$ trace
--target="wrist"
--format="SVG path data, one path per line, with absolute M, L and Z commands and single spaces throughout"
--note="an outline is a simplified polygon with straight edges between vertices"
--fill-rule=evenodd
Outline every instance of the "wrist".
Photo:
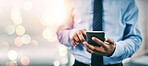
M 114 53 L 116 48 L 116 44 L 114 44 L 113 51 L 108 55 L 107 56 L 107 57 L 111 57 Z
M 113 52 L 108 55 L 107 56 L 107 57 L 111 57 L 114 53 L 116 48 L 116 46 L 113 51 Z

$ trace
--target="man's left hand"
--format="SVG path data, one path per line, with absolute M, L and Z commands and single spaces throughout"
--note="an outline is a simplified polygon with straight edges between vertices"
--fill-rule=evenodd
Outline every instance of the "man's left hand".
M 88 42 L 83 42 L 85 45 L 87 49 L 86 51 L 87 51 L 92 54 L 100 55 L 105 56 L 110 56 L 114 53 L 115 47 L 115 42 L 112 40 L 108 38 L 105 38 L 105 42 L 104 42 L 99 39 L 95 37 L 92 37 L 93 42 L 94 40 L 99 46 L 100 44 L 100 47 L 94 46 L 90 44 L 86 43 Z

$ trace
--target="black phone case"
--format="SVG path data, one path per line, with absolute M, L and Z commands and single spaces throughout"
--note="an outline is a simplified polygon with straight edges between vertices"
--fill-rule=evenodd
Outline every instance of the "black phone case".
M 100 44 L 99 46 L 94 40 L 93 42 L 92 37 L 95 37 L 99 39 L 104 42 L 105 33 L 103 32 L 99 33 L 95 32 L 86 32 L 87 36 L 86 38 L 88 43 L 93 45 L 94 46 L 98 46 L 99 48 Z

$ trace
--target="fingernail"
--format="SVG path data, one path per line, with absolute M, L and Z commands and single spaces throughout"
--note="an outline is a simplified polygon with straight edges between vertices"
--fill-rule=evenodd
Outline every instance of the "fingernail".
M 96 37 L 92 37 L 92 40 L 96 39 L 94 38 Z
M 84 43 L 85 45 L 89 45 L 85 42 Z
M 109 40 L 107 39 L 109 38 L 105 38 L 105 41 Z
M 83 44 L 86 44 L 86 42 L 83 42 Z
M 86 45 L 88 44 L 86 42 L 82 42 Z
M 77 47 L 77 45 L 74 46 Z

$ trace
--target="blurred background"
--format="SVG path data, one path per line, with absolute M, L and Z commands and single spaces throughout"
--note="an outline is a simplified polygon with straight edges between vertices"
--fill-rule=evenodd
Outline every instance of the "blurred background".
M 59 66 L 71 66 L 74 62 L 74 58 L 72 54 L 70 54 L 67 47 L 59 43 L 57 39 L 56 31 L 59 26 L 63 24 L 65 19 L 68 18 L 67 14 L 68 8 L 72 7 L 68 5 L 71 4 L 67 2 L 70 0 L 0 0 L 0 66 L 21 66 L 25 65 L 30 66 L 38 65 Z M 139 20 L 141 31 L 142 31 L 143 41 L 141 48 L 136 52 L 132 58 L 125 59 L 123 62 L 125 66 L 148 66 L 148 45 L 146 40 L 148 40 L 148 13 L 147 14 L 148 8 L 148 0 L 136 0 L 139 10 Z

